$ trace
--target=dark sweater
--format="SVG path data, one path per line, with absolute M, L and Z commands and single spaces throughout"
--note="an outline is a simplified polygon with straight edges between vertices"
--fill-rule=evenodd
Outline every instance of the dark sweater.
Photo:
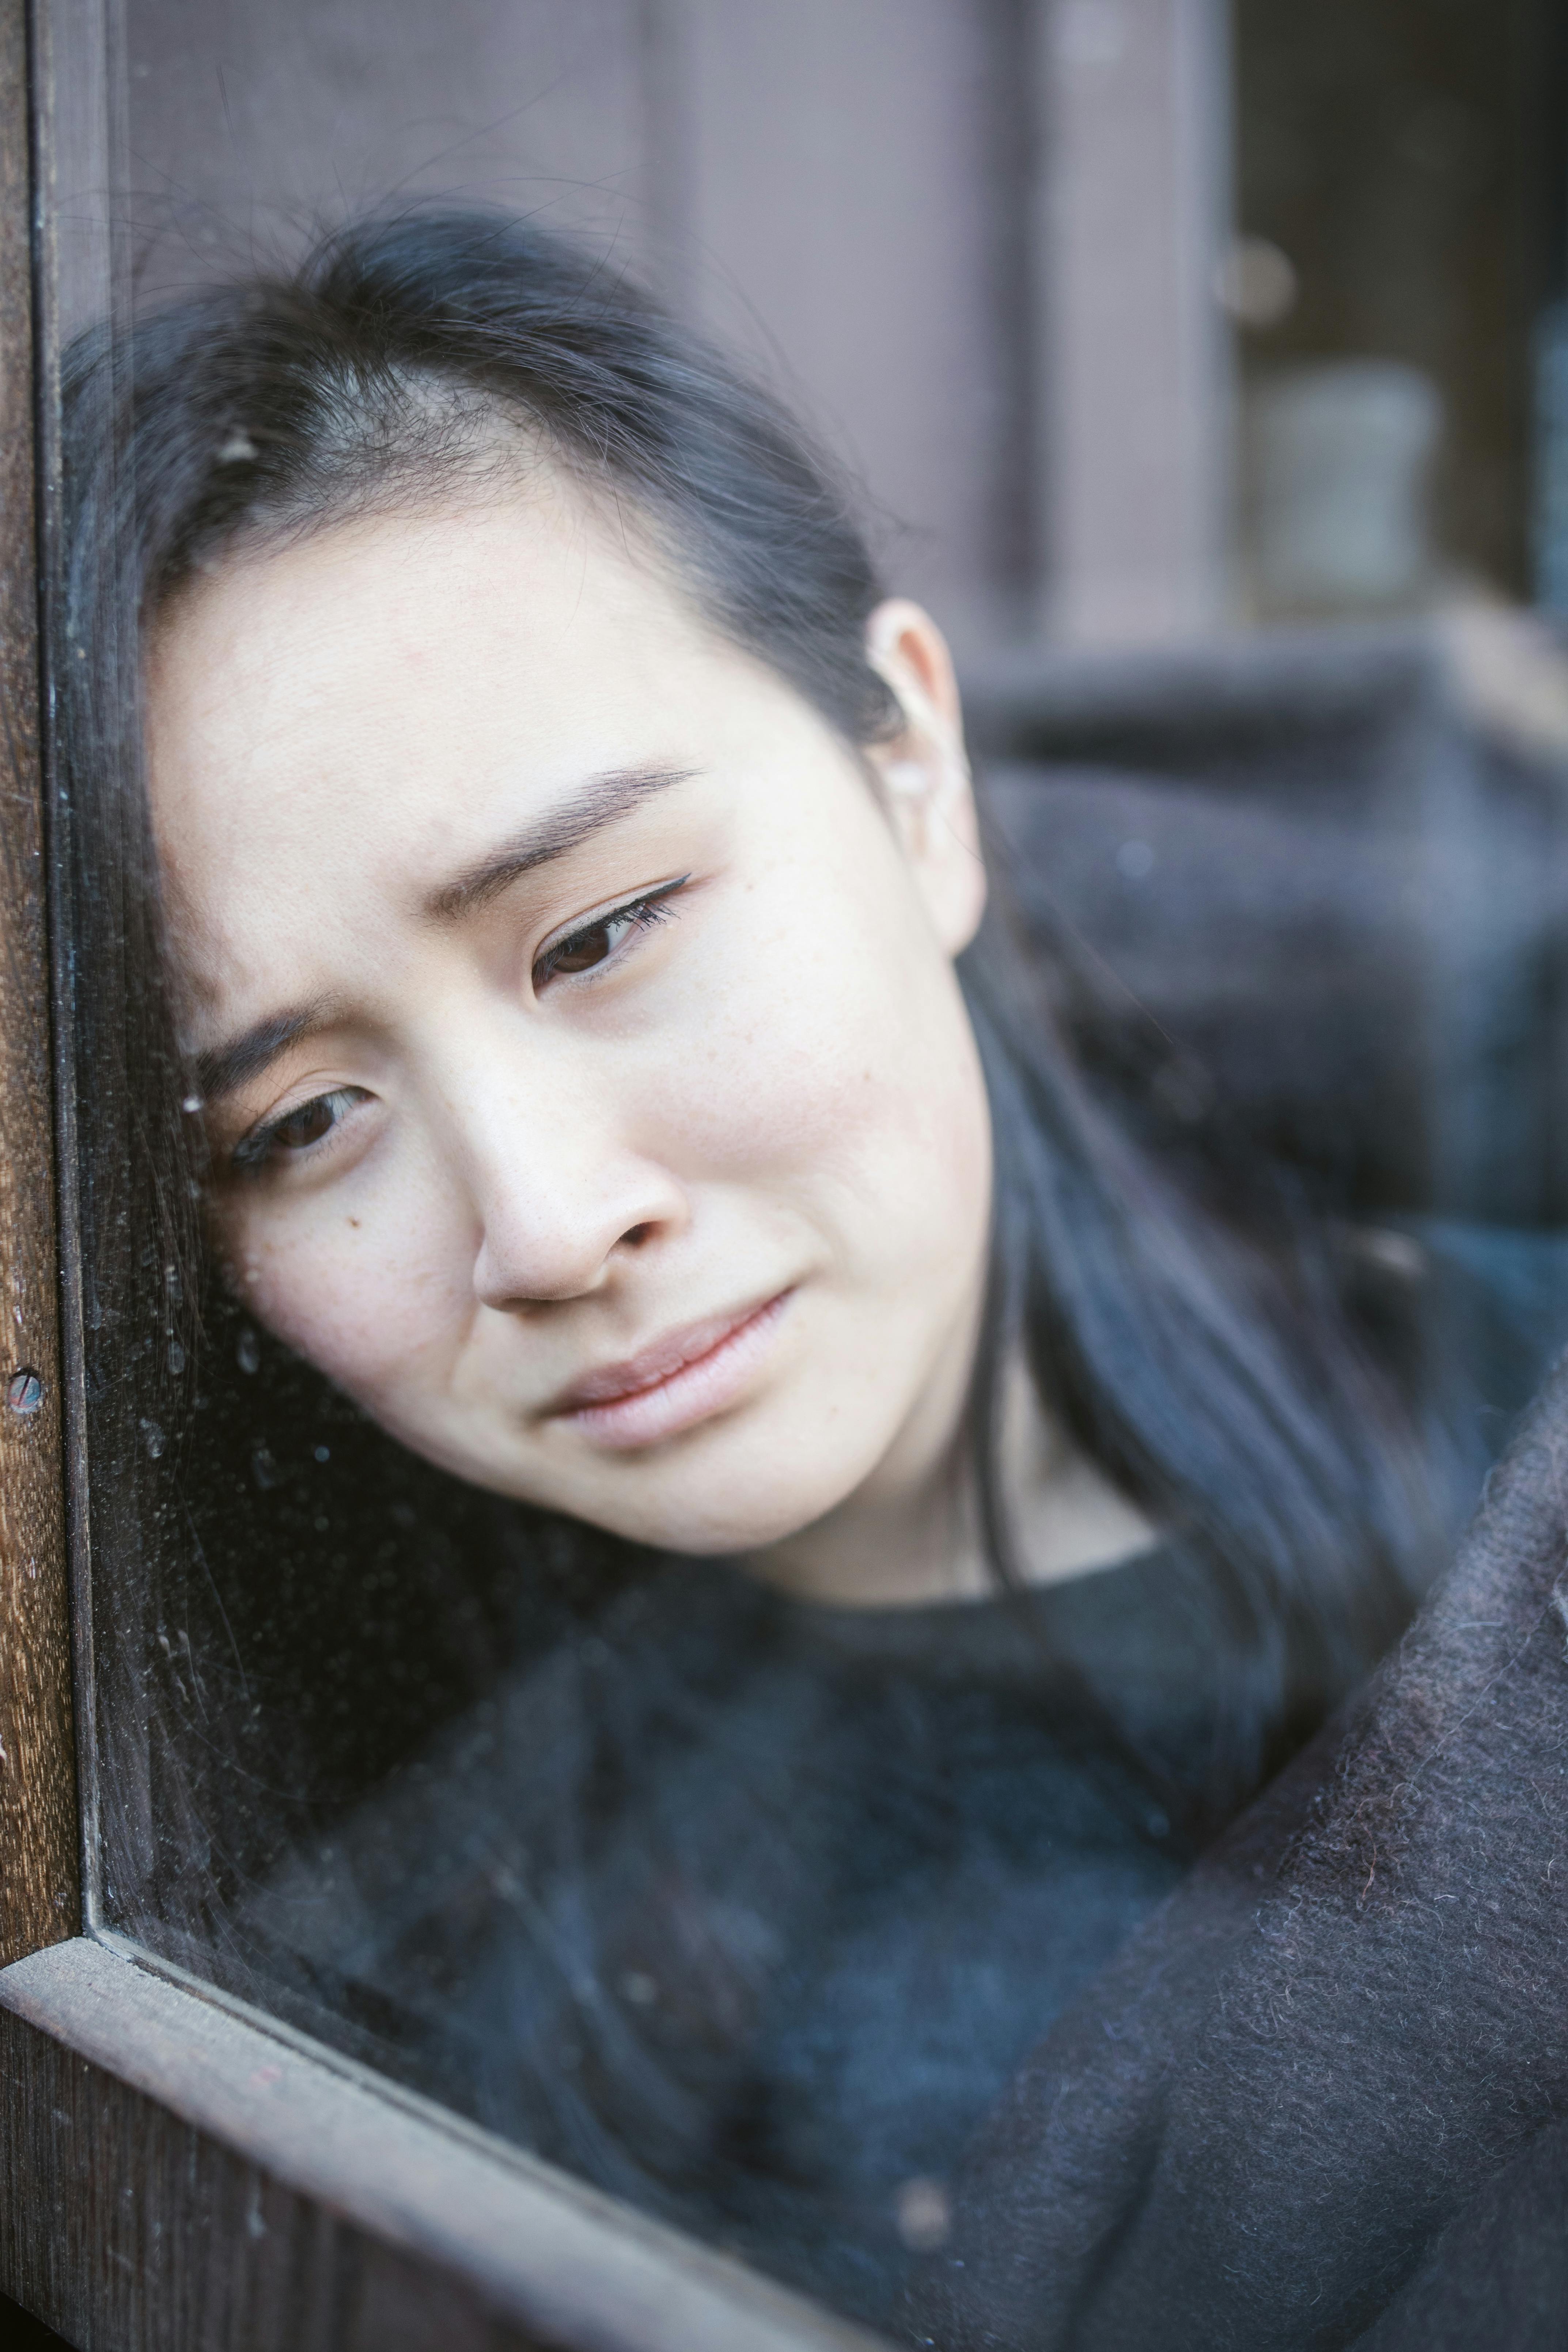
M 942 2175 L 1032 2043 L 1182 1877 L 1184 1857 L 1151 1786 L 1005 1601 L 875 1612 L 803 1608 L 758 1589 L 730 1568 L 679 1565 L 508 1686 L 252 1906 L 250 1923 L 306 1965 L 324 2017 L 351 2023 L 362 2052 L 500 2131 L 867 2317 L 885 2315 L 908 2253 L 898 2226 L 900 2190 Z M 1080 1658 L 1118 1692 L 1119 1717 L 1178 1768 L 1200 1772 L 1226 1664 L 1184 1562 L 1163 1549 L 1052 1595 Z
M 525 1668 L 250 1906 L 247 1926 L 297 2015 L 510 2137 L 752 2258 L 852 2314 L 893 2326 L 901 2283 L 973 2130 L 1003 2102 L 963 2192 L 958 2269 L 936 2267 L 908 2307 L 916 2338 L 945 2345 L 1136 2346 L 1120 2305 L 1099 2335 L 1075 2334 L 1084 2276 L 1125 2228 L 1150 2147 L 1162 2147 L 1169 2048 L 1139 2039 L 1153 1986 L 1179 2046 L 1249 1923 L 1321 1767 L 1164 1911 L 1187 1866 L 1171 1798 L 1204 1786 L 1228 1682 L 1244 1665 L 1201 1561 L 1172 1546 L 1045 1591 L 1026 1620 L 1005 1601 L 868 1612 L 790 1604 L 724 1566 L 677 1563 Z M 1568 1251 L 1457 1233 L 1443 1237 L 1434 1276 L 1447 1326 L 1464 1328 L 1494 1430 L 1529 1388 L 1547 1340 L 1568 1327 Z M 1332 2024 L 1258 2082 L 1279 2115 L 1281 2187 L 1333 2120 L 1341 2083 Z M 1198 2233 L 1190 2285 L 1194 2343 L 1318 2342 L 1306 2336 L 1214 2333 L 1205 2316 L 1214 2251 Z M 1086 2079 L 1098 2085 L 1087 2137 L 1057 2137 Z M 1198 2071 L 1213 2099 L 1203 2127 L 1228 2146 L 1228 2088 Z M 1138 2273 L 1159 2344 L 1163 2250 Z M 1179 2190 L 1166 2231 L 1184 2236 Z
M 902 2316 L 910 2341 L 952 2352 L 1555 2352 L 1568 2335 L 1568 1369 L 1560 1367 L 1501 1469 L 1456 1567 L 1345 1721 L 1298 1760 L 1042 2042 L 979 2137 L 963 2170 L 953 2238 L 917 2283 Z

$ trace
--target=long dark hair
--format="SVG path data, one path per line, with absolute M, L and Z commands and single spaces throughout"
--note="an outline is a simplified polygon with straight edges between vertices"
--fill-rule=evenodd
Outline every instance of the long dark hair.
M 169 1010 L 141 768 L 138 646 L 182 587 L 241 541 L 264 541 L 442 484 L 493 457 L 498 425 L 527 427 L 555 464 L 634 508 L 712 626 L 784 677 L 853 746 L 890 736 L 900 717 L 863 645 L 881 587 L 842 485 L 776 404 L 598 259 L 509 217 L 442 211 L 365 222 L 332 236 L 298 272 L 220 287 L 76 349 L 67 368 L 64 555 L 56 622 L 61 840 L 82 1158 L 82 1313 L 100 1559 L 101 1708 L 121 1759 L 134 1723 L 177 1721 L 202 1762 L 172 1771 L 163 1731 L 104 1790 L 110 1913 L 168 1944 L 182 1916 L 199 1944 L 223 1878 L 247 1869 L 238 1814 L 268 1791 L 287 1810 L 310 1775 L 257 1727 L 281 1690 L 322 1751 L 360 1759 L 318 1781 L 341 1792 L 474 1684 L 509 1605 L 467 1565 L 494 1536 L 496 1513 L 400 1457 L 245 1324 L 203 1254 L 201 1137 Z M 970 1420 L 984 1528 L 1002 1582 L 1026 1586 L 1002 1475 L 1004 1380 L 1021 1355 L 1044 1403 L 1123 1489 L 1207 1565 L 1243 1665 L 1211 1759 L 1211 1811 L 1245 1795 L 1294 1724 L 1354 1683 L 1403 1622 L 1434 1552 L 1415 1416 L 1346 1318 L 1331 1259 L 1300 1244 L 1278 1188 L 1238 1200 L 1224 1150 L 1184 1129 L 1180 1154 L 1134 1075 L 1078 1069 L 1062 1045 L 1062 994 L 1083 983 L 1057 942 L 1022 935 L 1002 908 L 962 967 L 994 1115 L 997 1176 L 991 1282 Z M 627 1547 L 542 1521 L 532 1531 L 569 1600 L 630 1573 Z M 376 1633 L 391 1589 L 427 1592 L 428 1649 L 420 1688 L 383 1704 L 396 1662 Z M 263 1524 L 246 1578 L 226 1577 L 203 1527 Z M 352 1622 L 360 1682 L 332 1681 L 326 1627 Z M 222 1459 L 205 1505 L 193 1465 Z M 344 1457 L 363 1482 L 345 1507 Z

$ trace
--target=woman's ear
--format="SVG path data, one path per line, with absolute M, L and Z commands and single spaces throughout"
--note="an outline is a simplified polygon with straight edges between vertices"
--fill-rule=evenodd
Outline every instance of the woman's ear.
M 938 626 L 920 606 L 905 599 L 889 599 L 876 608 L 867 625 L 867 658 L 889 686 L 903 717 L 898 736 L 867 750 L 886 808 L 943 950 L 954 957 L 973 939 L 984 908 L 986 887 L 972 782 L 963 744 L 960 700 L 949 649 Z

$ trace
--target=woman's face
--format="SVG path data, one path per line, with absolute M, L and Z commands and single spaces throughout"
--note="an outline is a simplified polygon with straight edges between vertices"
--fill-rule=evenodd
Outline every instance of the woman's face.
M 885 607 L 874 625 L 879 657 L 913 714 L 878 784 L 795 692 L 709 632 L 656 564 L 564 486 L 546 480 L 506 497 L 359 521 L 229 565 L 185 593 L 161 630 L 150 675 L 151 780 L 195 1051 L 201 1056 L 224 1248 L 257 1315 L 414 1449 L 482 1486 L 678 1550 L 757 1552 L 858 1498 L 882 1505 L 934 1475 L 951 1446 L 969 1370 L 987 1238 L 991 1146 L 983 1083 L 951 960 L 974 929 L 983 894 L 939 640 L 914 607 Z

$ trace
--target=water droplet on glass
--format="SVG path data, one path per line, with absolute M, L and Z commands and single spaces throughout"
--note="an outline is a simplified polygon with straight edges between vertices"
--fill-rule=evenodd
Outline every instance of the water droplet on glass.
M 237 1347 L 237 1359 L 240 1370 L 253 1375 L 259 1368 L 260 1357 L 258 1342 L 255 1332 L 247 1328 L 241 1331 Z
M 143 1417 L 139 1423 L 146 1452 L 152 1460 L 159 1460 L 165 1450 L 166 1441 L 164 1432 L 158 1423 Z
M 183 1099 L 181 1108 L 186 1115 L 196 1115 L 204 1108 L 204 1100 L 199 1095 L 192 1094 Z
M 916 2176 L 903 2182 L 894 2195 L 894 2219 L 900 2235 L 908 2248 L 916 2252 L 931 2252 L 943 2244 L 951 2233 L 952 2221 L 951 2201 L 946 2187 L 939 2180 L 927 2176 Z
M 326 1464 L 331 1458 L 330 1448 L 324 1444 L 319 1444 L 313 1449 L 314 1458 L 319 1464 Z
M 169 1368 L 172 1373 L 178 1375 L 184 1370 L 186 1360 L 185 1351 L 182 1344 L 177 1340 L 172 1340 L 169 1345 L 168 1355 Z
M 44 1399 L 44 1388 L 40 1376 L 31 1369 L 22 1368 L 14 1372 L 8 1381 L 6 1393 L 8 1407 L 20 1417 L 29 1417 L 40 1411 Z
M 274 1458 L 267 1447 L 259 1447 L 252 1454 L 252 1470 L 258 1485 L 265 1490 L 274 1487 L 279 1483 L 279 1474 Z
M 1121 844 L 1117 852 L 1115 861 L 1118 870 L 1127 880 L 1139 881 L 1147 877 L 1155 865 L 1155 853 L 1148 843 L 1135 838 Z

